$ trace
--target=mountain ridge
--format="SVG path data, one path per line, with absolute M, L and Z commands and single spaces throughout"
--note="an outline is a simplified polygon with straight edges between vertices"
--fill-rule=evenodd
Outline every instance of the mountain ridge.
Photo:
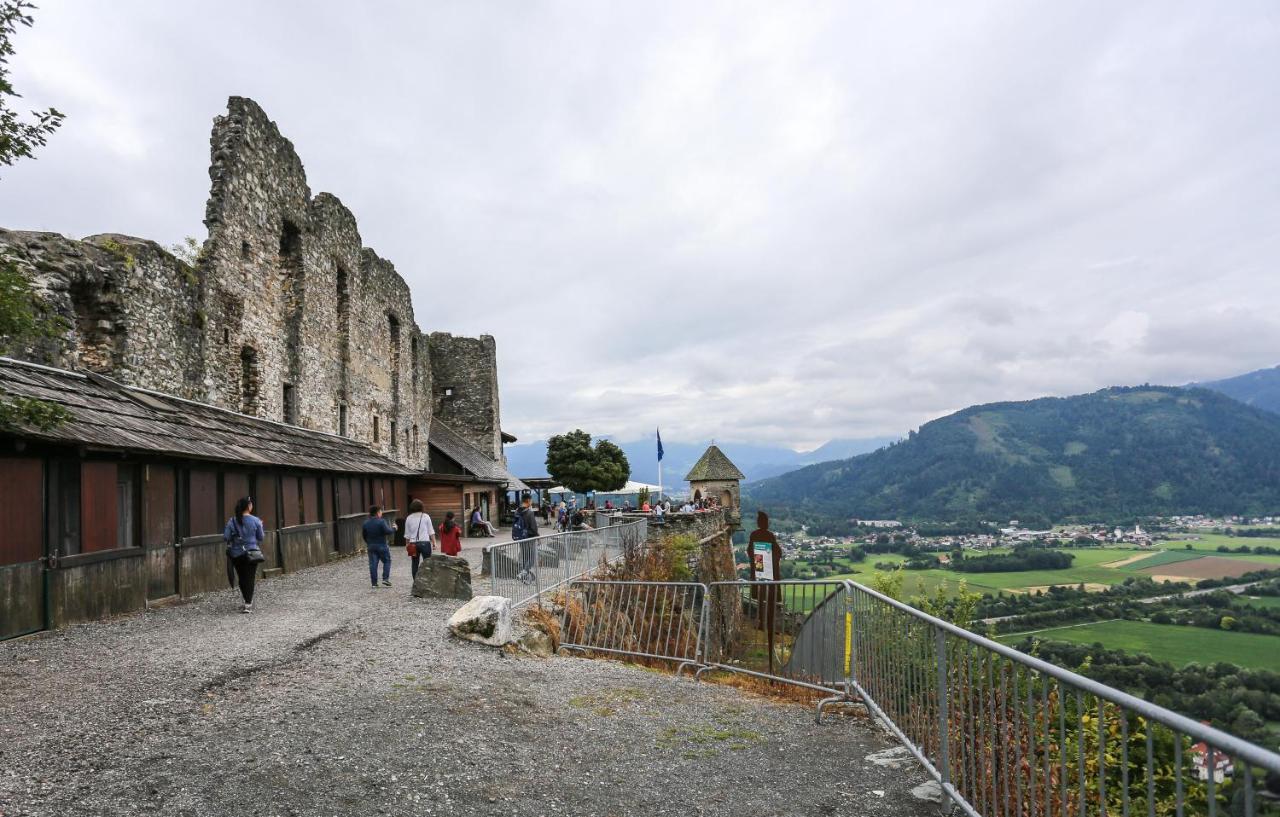
M 1275 512 L 1280 506 L 1280 416 L 1208 389 L 1147 386 L 1107 388 L 1091 394 L 975 405 L 927 423 L 904 440 L 877 451 L 842 460 L 815 464 L 747 486 L 751 501 L 838 516 L 943 520 L 963 518 L 1007 519 L 1038 513 L 1055 519 L 1112 517 L 1187 512 Z

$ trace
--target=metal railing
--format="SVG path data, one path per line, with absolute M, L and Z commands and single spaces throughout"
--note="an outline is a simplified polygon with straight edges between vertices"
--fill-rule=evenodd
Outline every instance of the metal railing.
M 489 564 L 492 594 L 507 597 L 516 608 L 531 601 L 544 593 L 559 588 L 567 582 L 587 576 L 602 566 L 617 562 L 629 552 L 635 552 L 642 548 L 647 536 L 647 523 L 642 520 L 634 523 L 617 525 L 591 530 L 564 532 L 493 545 L 486 548 L 486 560 Z
M 700 583 L 678 582 L 581 580 L 569 582 L 565 589 L 561 629 L 561 646 L 571 650 L 608 653 L 676 662 L 678 676 L 686 667 L 699 665 L 703 642 L 706 586 Z
M 1280 814 L 1280 797 L 1259 785 L 1266 774 L 1280 782 L 1279 754 L 973 633 L 853 582 L 737 582 L 705 584 L 648 582 L 596 582 L 571 584 L 569 597 L 582 599 L 572 616 L 566 612 L 566 647 L 671 661 L 680 665 L 737 672 L 833 693 L 817 707 L 835 700 L 859 701 L 895 735 L 941 787 L 945 803 L 975 817 L 1034 817 L 1242 815 Z M 653 616 L 684 634 L 677 644 L 653 636 Z M 701 633 L 691 639 L 687 629 L 696 620 Z
M 842 692 L 847 688 L 848 672 L 843 667 L 843 609 L 838 600 L 844 596 L 845 587 L 842 581 L 812 581 L 787 580 L 771 582 L 734 581 L 708 584 L 708 597 L 719 624 L 719 634 L 709 634 L 707 652 L 700 674 L 713 668 L 781 681 L 822 691 Z
M 845 596 L 850 687 L 925 767 L 960 810 L 972 815 L 1177 815 L 1257 815 L 1260 803 L 1259 774 L 1280 775 L 1280 755 L 1151 703 L 977 635 L 855 583 L 847 581 Z

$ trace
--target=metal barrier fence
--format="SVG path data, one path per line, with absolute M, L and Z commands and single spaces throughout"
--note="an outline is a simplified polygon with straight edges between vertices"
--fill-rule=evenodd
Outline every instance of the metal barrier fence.
M 1158 706 L 977 635 L 850 581 L 846 585 L 851 690 L 894 732 L 940 784 L 946 796 L 970 815 L 1164 815 L 1205 814 L 1256 815 L 1260 806 L 1259 774 L 1280 775 L 1280 755 Z
M 714 583 L 608 582 L 574 583 L 569 590 L 583 598 L 565 646 L 700 665 L 698 676 L 710 669 L 740 672 L 832 693 L 822 704 L 840 699 L 861 701 L 904 745 L 942 788 L 947 803 L 974 817 L 1034 817 L 1239 815 L 1280 814 L 1280 792 L 1266 791 L 1259 782 L 1280 783 L 1280 755 L 1143 700 L 975 634 L 850 581 Z M 683 632 L 683 647 L 652 637 L 654 616 Z M 691 653 L 687 628 L 695 620 L 700 628 Z
M 586 576 L 601 566 L 616 562 L 629 552 L 635 552 L 642 548 L 647 536 L 647 522 L 643 520 L 634 523 L 609 526 L 597 529 L 559 533 L 489 546 L 486 550 L 486 558 L 490 567 L 491 593 L 505 597 L 518 607 L 567 582 Z
M 840 602 L 846 591 L 842 581 L 812 581 L 786 580 L 770 582 L 716 582 L 708 585 L 710 607 L 716 611 L 720 634 L 709 634 L 705 664 L 698 674 L 713 669 L 726 670 L 785 682 L 818 690 L 844 693 L 847 687 L 848 673 L 843 660 L 844 609 Z
M 570 582 L 566 588 L 561 629 L 561 647 L 574 650 L 618 654 L 677 662 L 677 676 L 687 667 L 699 664 L 703 642 L 706 585 L 698 583 L 584 580 Z

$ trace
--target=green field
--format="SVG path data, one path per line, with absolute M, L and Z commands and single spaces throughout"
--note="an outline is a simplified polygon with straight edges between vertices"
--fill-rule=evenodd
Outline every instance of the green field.
M 1204 665 L 1222 661 L 1246 667 L 1280 672 L 1280 637 L 1183 626 L 1163 625 L 1137 621 L 1110 621 L 1043 630 L 1033 634 L 1038 638 L 1087 645 L 1097 642 L 1107 648 L 1142 654 L 1180 666 L 1195 662 Z M 1026 634 L 1013 633 L 1000 636 L 998 641 L 1011 644 L 1020 642 Z
M 1220 534 L 1190 534 L 1201 537 L 1197 540 L 1193 541 L 1182 540 L 1160 541 L 1157 546 L 1170 550 L 1180 549 L 1185 550 L 1188 543 L 1194 551 L 1216 551 L 1219 546 L 1236 547 L 1243 545 L 1254 546 L 1266 546 L 1280 548 L 1280 537 L 1276 538 L 1237 537 Z M 1227 556 L 1259 559 L 1264 561 L 1280 557 L 1263 555 L 1247 554 L 1217 554 Z
M 903 596 L 910 598 L 922 594 L 933 595 L 939 586 L 945 586 L 948 594 L 954 596 L 962 580 L 970 591 L 980 593 L 1018 592 L 1055 585 L 1076 586 L 1084 583 L 1092 589 L 1121 583 L 1130 578 L 1149 576 L 1140 569 L 1183 562 L 1204 556 L 1228 556 L 1280 567 L 1280 555 L 1222 554 L 1216 551 L 1217 546 L 1225 542 L 1235 546 L 1247 540 L 1221 536 L 1213 536 L 1192 544 L 1199 546 L 1190 552 L 1178 542 L 1161 543 L 1168 549 L 1153 551 L 1140 561 L 1116 569 L 1105 565 L 1144 553 L 1136 548 L 1079 548 L 1061 549 L 1074 557 L 1071 567 L 1060 570 L 982 573 L 964 573 L 944 569 L 910 570 L 904 572 Z M 897 554 L 869 554 L 864 562 L 854 563 L 841 556 L 834 560 L 837 574 L 827 578 L 834 580 L 847 578 L 869 586 L 878 571 L 874 564 L 901 564 L 906 558 Z M 1009 549 L 996 549 L 991 553 L 1008 553 Z M 1251 540 L 1256 543 L 1267 544 L 1273 540 Z
M 942 569 L 914 570 L 905 571 L 904 594 L 909 597 L 918 595 L 922 592 L 932 596 L 940 585 L 945 585 L 949 595 L 954 595 L 962 581 L 970 592 L 997 594 L 1002 591 L 1012 591 L 1052 585 L 1077 585 L 1081 583 L 1108 585 L 1118 584 L 1131 577 L 1131 572 L 1100 566 L 1105 563 L 1115 561 L 1134 555 L 1134 549 L 1104 548 L 1092 549 L 1067 549 L 1074 557 L 1072 567 L 1060 570 L 1047 570 L 1001 573 L 965 573 Z M 896 554 L 869 555 L 865 562 L 855 565 L 848 571 L 834 578 L 848 578 L 863 584 L 869 584 L 876 573 L 875 563 L 901 564 L 906 558 Z

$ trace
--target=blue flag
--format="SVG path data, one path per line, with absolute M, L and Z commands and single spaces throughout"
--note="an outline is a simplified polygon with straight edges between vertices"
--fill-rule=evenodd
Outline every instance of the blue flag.
M 656 429 L 657 437 L 657 458 L 659 462 L 663 459 L 664 451 L 661 439 L 660 433 L 660 429 Z

